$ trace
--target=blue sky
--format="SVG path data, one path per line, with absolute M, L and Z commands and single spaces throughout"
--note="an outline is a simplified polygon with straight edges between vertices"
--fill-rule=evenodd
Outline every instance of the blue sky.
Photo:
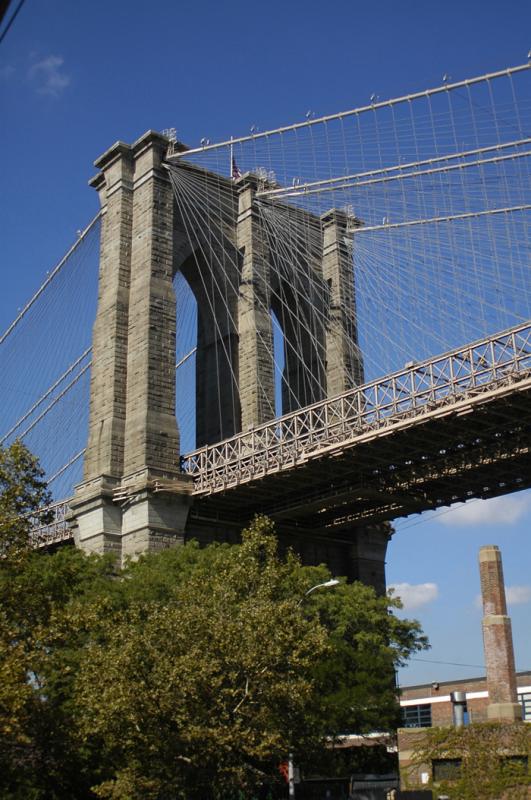
M 431 642 L 432 649 L 421 654 L 400 672 L 399 679 L 402 685 L 454 679 L 482 674 L 483 661 L 478 553 L 481 545 L 496 544 L 501 548 L 509 612 L 512 618 L 513 634 L 517 670 L 531 669 L 531 593 L 529 536 L 531 531 L 531 491 L 525 491 L 486 501 L 478 500 L 399 521 L 388 550 L 387 563 L 388 584 L 394 584 L 405 605 L 404 614 L 419 619 Z M 439 661 L 471 666 L 430 663 Z
M 384 98 L 439 84 L 445 72 L 457 80 L 525 62 L 530 45 L 531 6 L 521 0 L 506 0 L 502 8 L 491 0 L 433 2 L 366 2 L 337 0 L 326 5 L 310 0 L 255 2 L 160 2 L 150 5 L 121 0 L 74 3 L 64 0 L 28 0 L 0 48 L 2 214 L 0 220 L 2 251 L 2 292 L 0 296 L 0 331 L 4 329 L 96 210 L 98 199 L 86 183 L 93 173 L 92 161 L 116 140 L 133 141 L 146 130 L 175 127 L 183 141 L 196 145 L 204 135 L 213 141 L 247 133 L 253 123 L 263 129 L 303 119 L 308 108 L 318 115 L 365 104 L 373 92 Z M 478 592 L 477 553 L 480 544 L 497 543 L 503 550 L 507 585 L 521 588 L 511 593 L 517 665 L 531 669 L 529 531 L 531 527 L 531 495 L 525 493 L 488 504 L 476 502 L 459 511 L 401 521 L 388 551 L 388 582 L 401 585 L 412 615 L 419 616 L 434 646 L 422 659 L 482 665 L 480 614 L 475 599 Z M 400 676 L 403 684 L 479 674 L 482 670 L 416 661 Z

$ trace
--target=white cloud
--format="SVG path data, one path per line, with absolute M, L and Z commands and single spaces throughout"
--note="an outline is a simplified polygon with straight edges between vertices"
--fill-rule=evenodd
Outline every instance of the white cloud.
M 438 585 L 434 583 L 410 584 L 405 582 L 392 585 L 388 588 L 393 589 L 394 595 L 399 597 L 402 601 L 405 610 L 409 610 L 418 608 L 431 602 L 438 597 Z
M 64 59 L 59 56 L 51 55 L 36 62 L 29 68 L 28 77 L 33 83 L 38 93 L 57 97 L 70 84 L 71 79 L 63 70 Z
M 439 523 L 448 526 L 472 526 L 479 525 L 512 524 L 520 520 L 531 507 L 531 494 L 510 494 L 486 500 L 481 499 L 453 505 L 448 513 L 444 513 L 436 518 Z
M 507 603 L 511 605 L 524 604 L 531 601 L 531 586 L 508 586 L 506 589 L 506 597 Z

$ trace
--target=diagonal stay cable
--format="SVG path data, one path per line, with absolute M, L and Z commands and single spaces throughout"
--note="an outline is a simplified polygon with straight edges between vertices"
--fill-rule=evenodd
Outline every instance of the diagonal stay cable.
M 50 395 L 62 382 L 83 360 L 91 351 L 93 347 L 88 347 L 77 360 L 70 365 L 62 374 L 31 407 L 7 432 L 0 440 L 0 446 L 13 434 Z M 91 362 L 90 363 L 86 366 L 90 366 Z
M 0 337 L 0 346 L 4 342 L 28 312 L 47 287 L 64 267 L 70 257 L 81 244 L 100 218 L 102 212 L 98 212 L 95 216 L 81 233 L 76 241 L 62 258 L 40 287 L 27 303 L 18 315 Z
M 24 431 L 20 434 L 19 438 L 23 439 L 43 418 L 67 393 L 80 379 L 87 371 L 90 367 L 92 362 L 88 362 L 64 389 L 60 392 Z

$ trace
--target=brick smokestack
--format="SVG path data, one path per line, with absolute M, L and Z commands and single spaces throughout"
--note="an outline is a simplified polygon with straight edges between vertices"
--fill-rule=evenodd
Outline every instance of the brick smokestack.
M 511 624 L 507 611 L 501 554 L 498 547 L 494 545 L 480 547 L 479 558 L 481 589 L 484 615 L 482 626 L 489 701 L 487 715 L 489 720 L 513 722 L 521 719 L 521 708 L 517 700 L 516 676 Z

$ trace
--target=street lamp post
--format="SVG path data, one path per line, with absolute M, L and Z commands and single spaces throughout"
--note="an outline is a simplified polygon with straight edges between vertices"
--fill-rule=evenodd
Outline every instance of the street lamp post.
M 334 587 L 339 584 L 339 580 L 332 578 L 325 582 L 316 585 L 312 587 L 308 590 L 304 594 L 299 601 L 298 605 L 301 605 L 305 598 L 316 590 L 322 588 L 330 588 Z
M 289 752 L 288 759 L 288 792 L 290 800 L 295 799 L 295 778 L 294 771 L 293 754 Z M 339 580 L 332 578 L 325 582 L 315 585 L 305 592 L 298 602 L 298 606 L 300 606 L 308 595 L 319 589 L 326 588 L 333 588 L 339 584 Z

